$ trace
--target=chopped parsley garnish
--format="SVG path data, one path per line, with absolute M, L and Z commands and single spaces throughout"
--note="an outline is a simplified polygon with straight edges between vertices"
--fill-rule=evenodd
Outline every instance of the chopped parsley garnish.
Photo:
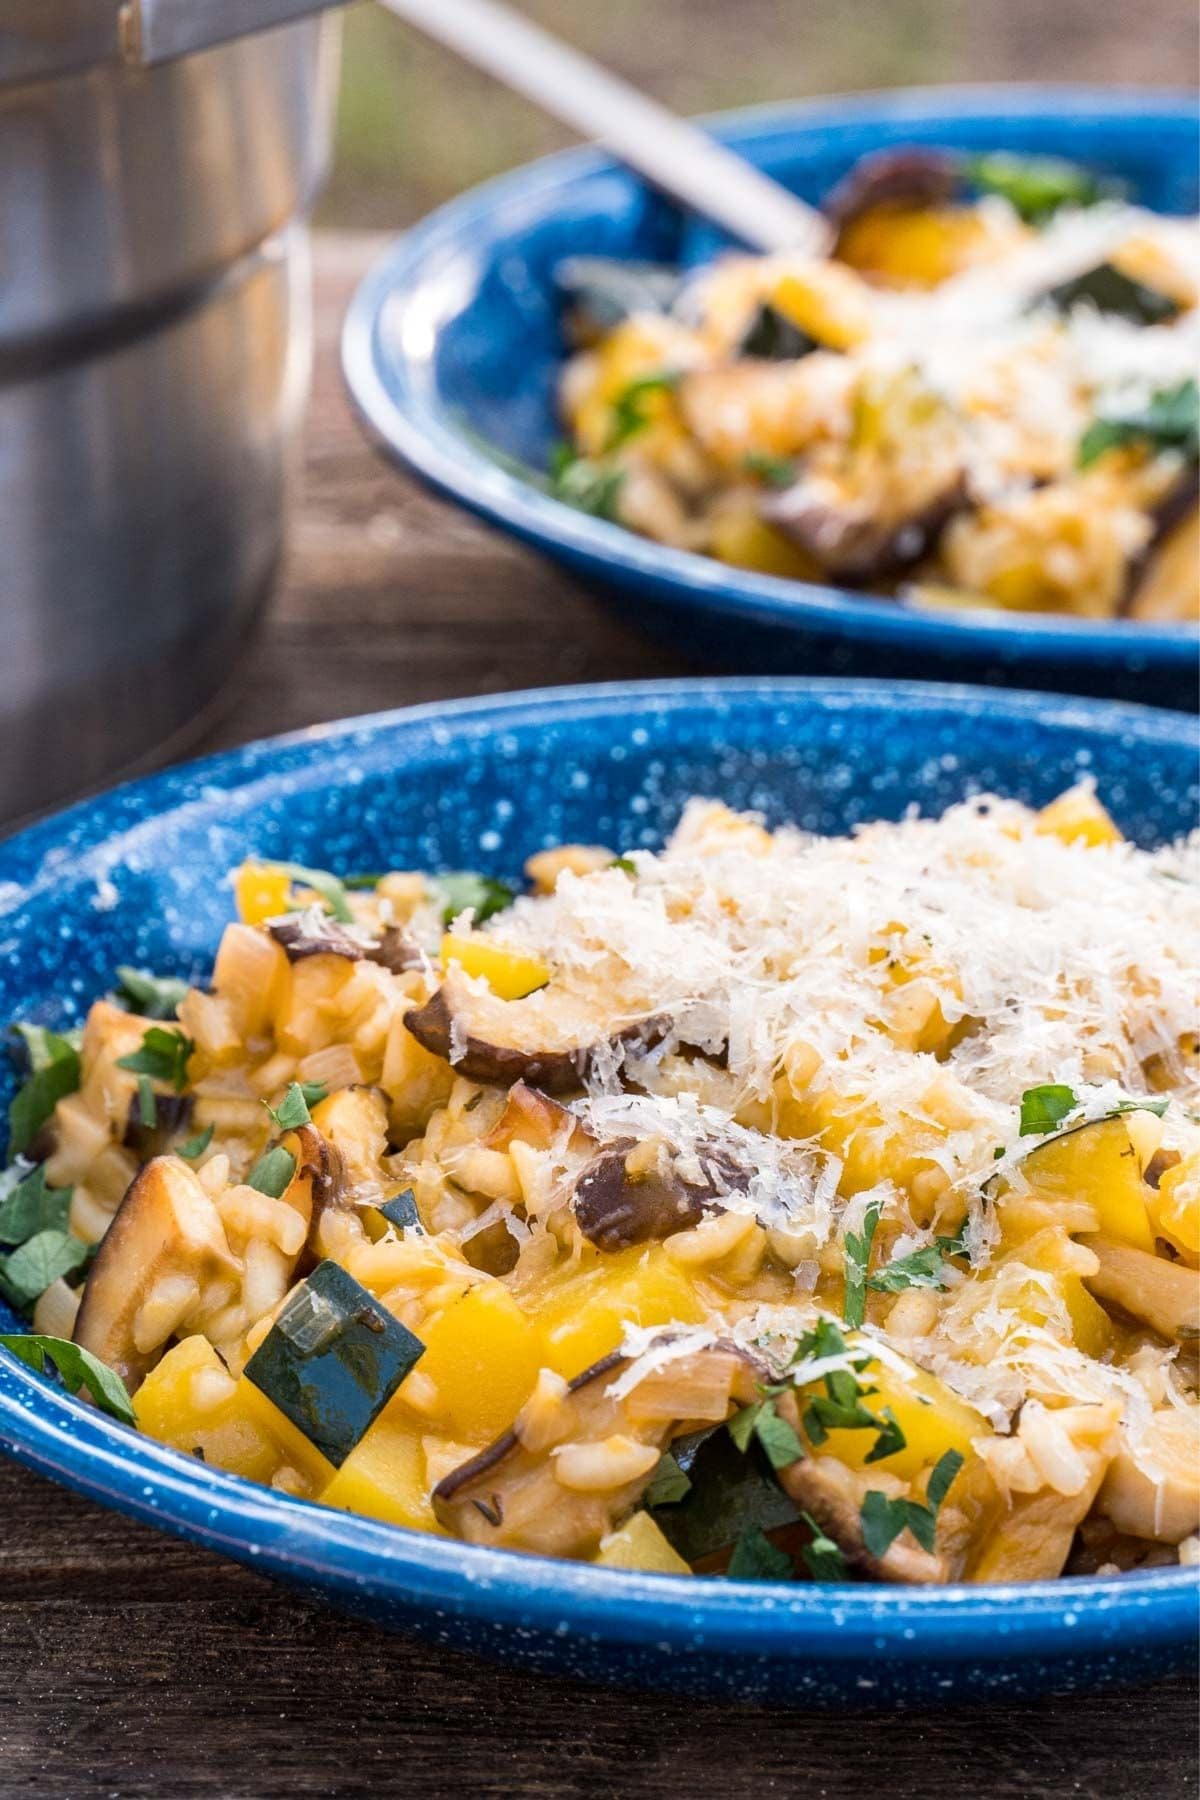
M 1062 1084 L 1049 1084 L 1026 1090 L 1021 1098 L 1019 1131 L 1021 1136 L 1048 1134 L 1056 1129 L 1075 1109 L 1078 1104 L 1074 1089 Z
M 282 1146 L 277 1146 L 265 1152 L 255 1163 L 245 1179 L 245 1184 L 270 1197 L 277 1198 L 281 1197 L 290 1184 L 296 1170 L 296 1158 Z
M 680 372 L 670 370 L 649 374 L 632 380 L 617 396 L 613 403 L 612 425 L 607 445 L 609 451 L 616 449 L 653 423 L 653 417 L 644 404 L 649 396 L 673 393 L 680 381 Z
M 967 158 L 963 169 L 967 180 L 979 193 L 997 195 L 1006 200 L 1026 223 L 1042 224 L 1063 206 L 1086 208 L 1121 192 L 1116 184 L 1102 182 L 1094 173 L 1074 163 L 1052 156 L 1023 156 L 1001 151 Z
M 326 871 L 292 863 L 279 863 L 271 865 L 286 874 L 293 883 L 310 889 L 317 894 L 333 918 L 341 924 L 354 924 L 354 915 L 348 902 L 345 886 L 339 878 Z
M 881 1410 L 880 1421 L 881 1428 L 873 1446 L 864 1459 L 865 1464 L 869 1464 L 880 1461 L 906 1448 L 907 1442 L 906 1436 L 891 1408 L 886 1406 Z
M 860 1518 L 864 1543 L 871 1556 L 883 1557 L 897 1537 L 907 1528 L 922 1549 L 932 1554 L 935 1548 L 937 1515 L 949 1489 L 963 1465 L 963 1455 L 950 1449 L 938 1461 L 928 1479 L 925 1504 L 901 1498 L 892 1500 L 878 1490 L 869 1490 L 862 1503 Z
M 679 1465 L 674 1456 L 668 1451 L 661 1456 L 643 1496 L 643 1503 L 648 1507 L 676 1504 L 684 1499 L 692 1489 L 691 1479 Z
M 551 492 L 555 498 L 589 515 L 612 521 L 618 520 L 618 500 L 625 473 L 622 469 L 607 465 L 597 460 L 576 455 L 567 447 L 562 447 L 553 457 L 551 467 Z
M 748 452 L 743 459 L 743 466 L 747 473 L 757 476 L 771 488 L 785 489 L 793 485 L 797 478 L 795 464 L 789 459 L 760 452 Z
M 81 1077 L 81 1065 L 78 1045 L 70 1036 L 22 1023 L 14 1026 L 27 1051 L 31 1073 L 14 1096 L 9 1108 L 9 1160 L 15 1159 L 27 1150 L 51 1116 L 58 1101 L 78 1088 Z
M 810 1442 L 817 1447 L 824 1443 L 832 1430 L 873 1429 L 878 1434 L 867 1461 L 876 1461 L 905 1448 L 907 1439 L 889 1407 L 879 1417 L 862 1403 L 878 1390 L 860 1382 L 853 1369 L 832 1369 L 823 1376 L 824 1393 L 810 1396 L 800 1419 Z M 831 1320 L 820 1319 L 815 1327 L 801 1338 L 792 1359 L 793 1364 L 836 1356 L 858 1357 L 865 1364 L 872 1361 L 869 1348 L 848 1347 L 840 1330 Z
M 266 1101 L 262 1103 L 279 1132 L 297 1129 L 311 1121 L 310 1106 L 318 1103 L 326 1097 L 328 1091 L 326 1083 L 301 1083 L 293 1082 L 289 1086 L 278 1109 L 272 1108 Z
M 135 1425 L 135 1417 L 128 1393 L 120 1377 L 90 1352 L 73 1342 L 55 1336 L 32 1334 L 0 1334 L 0 1345 L 37 1373 L 44 1372 L 48 1361 L 70 1391 L 76 1394 L 85 1386 L 97 1408 L 127 1425 Z
M 614 858 L 608 866 L 613 869 L 618 869 L 631 878 L 637 878 L 637 866 L 629 856 L 622 855 Z
M 728 1578 L 739 1580 L 787 1580 L 793 1578 L 794 1568 L 791 1556 L 771 1542 L 758 1525 L 751 1525 L 742 1530 L 736 1541 L 727 1569 Z
M 848 1580 L 849 1574 L 845 1557 L 840 1547 L 824 1531 L 814 1518 L 808 1513 L 802 1513 L 801 1518 L 812 1533 L 812 1540 L 802 1551 L 803 1559 L 813 1579 L 819 1582 L 834 1582 Z
M 155 1020 L 167 1020 L 175 1017 L 179 1006 L 188 991 L 188 983 L 176 977 L 159 977 L 148 971 L 129 966 L 119 966 L 116 972 L 117 978 L 116 997 L 131 1011 Z
M 5 1171 L 3 1195 L 0 1199 L 0 1245 L 14 1247 L 47 1230 L 66 1231 L 73 1189 L 69 1188 L 54 1188 L 47 1185 L 43 1164 L 22 1175 L 20 1164 L 16 1169 Z
M 844 1232 L 845 1279 L 845 1296 L 843 1312 L 847 1324 L 853 1328 L 861 1327 L 864 1319 L 868 1268 L 871 1248 L 882 1212 L 882 1202 L 874 1201 L 865 1208 L 860 1233 Z
M 181 1031 L 169 1030 L 161 1026 L 153 1026 L 145 1033 L 140 1049 L 117 1060 L 118 1067 L 162 1082 L 181 1093 L 187 1085 L 187 1063 L 195 1047 L 194 1042 Z
M 965 1232 L 966 1222 L 954 1236 L 938 1236 L 932 1244 L 890 1262 L 868 1278 L 866 1286 L 873 1291 L 895 1293 L 918 1287 L 942 1288 L 946 1286 L 946 1258 L 966 1254 Z
M 805 1456 L 804 1447 L 793 1428 L 778 1412 L 774 1396 L 770 1396 L 745 1407 L 729 1421 L 727 1429 L 740 1451 L 746 1452 L 752 1438 L 757 1440 L 772 1468 L 778 1470 L 787 1467 Z
M 506 883 L 473 871 L 452 871 L 434 878 L 431 885 L 442 910 L 442 924 L 447 927 L 463 912 L 471 909 L 476 926 L 509 907 L 515 898 L 515 891 Z
M 1078 467 L 1086 468 L 1111 449 L 1133 444 L 1143 444 L 1154 453 L 1170 450 L 1178 451 L 1188 461 L 1200 460 L 1200 386 L 1195 378 L 1188 378 L 1173 388 L 1156 391 L 1147 405 L 1139 411 L 1101 414 L 1090 424 L 1079 441 L 1077 456 Z
M 212 1140 L 214 1133 L 214 1125 L 210 1123 L 203 1131 L 190 1138 L 176 1147 L 176 1154 L 188 1160 L 197 1160 L 208 1147 Z

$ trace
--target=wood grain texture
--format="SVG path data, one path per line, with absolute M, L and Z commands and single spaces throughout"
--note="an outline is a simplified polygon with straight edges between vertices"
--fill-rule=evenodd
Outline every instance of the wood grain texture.
M 860 1708 L 841 1718 L 620 1695 L 527 1677 L 389 1636 L 300 1602 L 250 1572 L 77 1499 L 8 1464 L 0 1464 L 0 1797 L 35 1794 L 42 1800 L 211 1796 L 588 1796 L 588 1800 L 760 1797 L 1051 1800 L 1083 1796 L 1188 1800 L 1196 1794 L 1196 1684 L 1182 1679 L 1137 1692 L 883 1717 Z M 303 478 L 285 584 L 220 718 L 196 747 L 205 750 L 352 712 L 525 685 L 687 672 L 686 659 L 657 650 L 610 617 L 568 577 L 433 498 L 371 454 L 350 415 L 335 362 L 336 329 L 351 285 L 378 247 L 376 240 L 327 239 L 318 246 L 318 362 Z

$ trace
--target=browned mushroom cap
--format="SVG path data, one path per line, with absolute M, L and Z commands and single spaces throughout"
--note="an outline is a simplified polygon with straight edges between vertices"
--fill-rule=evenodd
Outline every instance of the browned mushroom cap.
M 268 922 L 267 930 L 284 950 L 289 962 L 293 963 L 315 955 L 328 954 L 350 961 L 362 960 L 368 955 L 368 947 L 336 921 L 313 906 L 288 917 Z
M 583 1171 L 575 1186 L 574 1211 L 582 1233 L 600 1250 L 612 1253 L 644 1242 L 659 1241 L 699 1223 L 707 1210 L 721 1210 L 721 1197 L 731 1191 L 746 1191 L 752 1172 L 736 1165 L 718 1152 L 701 1153 L 701 1180 L 685 1180 L 674 1157 L 666 1146 L 645 1171 L 636 1163 L 630 1173 L 630 1153 L 637 1149 L 637 1139 L 623 1138 L 607 1146 Z
M 420 949 L 412 939 L 398 927 L 390 926 L 385 929 L 379 942 L 366 952 L 366 959 L 379 964 L 393 973 L 401 973 L 424 966 L 425 959 Z
M 483 1141 L 486 1147 L 507 1151 L 515 1141 L 540 1150 L 562 1148 L 580 1154 L 597 1147 L 597 1141 L 574 1114 L 544 1093 L 520 1080 L 509 1091 L 503 1112 Z
M 296 1168 L 288 1191 L 290 1195 L 298 1181 L 308 1180 L 311 1203 L 307 1235 L 293 1272 L 295 1278 L 308 1273 L 321 1258 L 318 1233 L 326 1212 L 340 1208 L 351 1210 L 355 1205 L 347 1178 L 345 1160 L 339 1150 L 310 1122 L 287 1135 L 296 1142 Z
M 407 1012 L 403 1023 L 425 1049 L 451 1063 L 456 1072 L 480 1083 L 508 1085 L 521 1081 L 550 1093 L 568 1092 L 580 1087 L 597 1057 L 614 1042 L 652 1044 L 666 1032 L 661 1019 L 645 1019 L 612 1039 L 596 1036 L 596 1023 L 582 1003 L 549 987 L 517 1000 L 506 1001 L 478 988 L 453 964 L 436 992 L 424 1006 Z
M 881 151 L 862 157 L 825 197 L 821 208 L 839 231 L 865 213 L 881 206 L 912 208 L 938 207 L 953 199 L 962 184 L 958 160 L 949 153 L 922 146 L 904 146 Z
M 89 1273 L 75 1323 L 74 1340 L 114 1369 L 133 1392 L 153 1365 L 165 1336 L 157 1336 L 152 1306 L 186 1298 L 186 1283 L 194 1282 L 197 1301 L 203 1289 L 214 1280 L 237 1272 L 217 1209 L 190 1168 L 176 1157 L 158 1157 L 146 1165 L 134 1180 L 116 1212 Z
M 655 1469 L 662 1449 L 684 1421 L 722 1422 L 732 1405 L 755 1399 L 765 1372 L 749 1354 L 730 1343 L 699 1347 L 643 1380 L 627 1394 L 613 1397 L 609 1390 L 631 1361 L 615 1352 L 566 1385 L 545 1371 L 511 1431 L 445 1478 L 433 1492 L 434 1509 L 441 1523 L 467 1541 L 564 1557 L 587 1557 L 595 1553 L 601 1539 L 633 1508 Z
M 803 481 L 792 488 L 763 498 L 759 508 L 761 516 L 818 562 L 833 578 L 852 583 L 877 581 L 904 572 L 926 556 L 952 517 L 967 505 L 966 487 L 960 475 L 956 475 L 948 489 L 917 513 L 899 523 L 885 523 L 861 505 L 837 507 L 815 497 Z

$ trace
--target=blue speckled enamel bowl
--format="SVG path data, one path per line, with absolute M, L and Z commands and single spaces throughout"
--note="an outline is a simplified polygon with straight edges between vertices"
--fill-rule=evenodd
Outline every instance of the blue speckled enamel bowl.
M 1198 810 L 1194 721 L 1167 712 L 973 689 L 778 680 L 569 689 L 427 708 L 306 732 L 139 781 L 30 829 L 0 847 L 0 1014 L 64 1026 L 76 1021 L 122 961 L 190 975 L 206 971 L 232 904 L 224 873 L 252 851 L 338 869 L 475 866 L 511 875 L 535 847 L 578 838 L 626 847 L 660 844 L 687 796 L 698 791 L 827 833 L 917 804 L 930 813 L 983 788 L 1042 803 L 1083 774 L 1093 774 L 1125 832 L 1147 846 L 1189 828 Z M 383 1624 L 536 1668 L 628 1683 L 802 1704 L 923 1700 L 1150 1678 L 1192 1655 L 1200 1592 L 1194 1572 L 1177 1570 L 1015 1587 L 927 1589 L 737 1583 L 645 1576 L 478 1549 L 330 1511 L 263 1489 L 136 1436 L 0 1353 L 0 1446 L 33 1467 L 134 1516 L 155 1522 Z
M 553 288 L 554 266 L 573 252 L 693 266 L 722 246 L 718 236 L 594 153 L 558 155 L 488 184 L 443 208 L 397 242 L 358 290 L 346 322 L 342 354 L 351 392 L 383 446 L 441 490 L 597 583 L 633 618 L 727 668 L 966 679 L 1107 694 L 1164 705 L 1195 707 L 1197 632 L 1187 625 L 1094 622 L 989 611 L 938 615 L 843 591 L 735 570 L 708 558 L 666 548 L 555 501 L 522 471 L 544 471 L 557 437 L 554 392 L 564 352 Z M 1172 213 L 1196 211 L 1200 130 L 1193 96 L 1081 89 L 973 88 L 904 92 L 751 110 L 716 121 L 716 134 L 803 196 L 816 201 L 861 154 L 888 144 L 917 142 L 957 148 L 1055 152 L 1119 177 L 1147 204 Z

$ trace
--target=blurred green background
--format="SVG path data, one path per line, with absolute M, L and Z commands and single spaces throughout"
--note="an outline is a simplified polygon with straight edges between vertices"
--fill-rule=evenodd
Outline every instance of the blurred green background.
M 795 96 L 927 82 L 1036 79 L 1168 84 L 1194 81 L 1197 64 L 1196 0 L 1141 0 L 1128 11 L 1100 0 L 539 0 L 524 0 L 524 10 L 685 113 Z M 324 224 L 383 227 L 407 223 L 466 185 L 573 140 L 526 105 L 378 9 L 359 4 L 347 13 L 336 162 L 320 215 Z

